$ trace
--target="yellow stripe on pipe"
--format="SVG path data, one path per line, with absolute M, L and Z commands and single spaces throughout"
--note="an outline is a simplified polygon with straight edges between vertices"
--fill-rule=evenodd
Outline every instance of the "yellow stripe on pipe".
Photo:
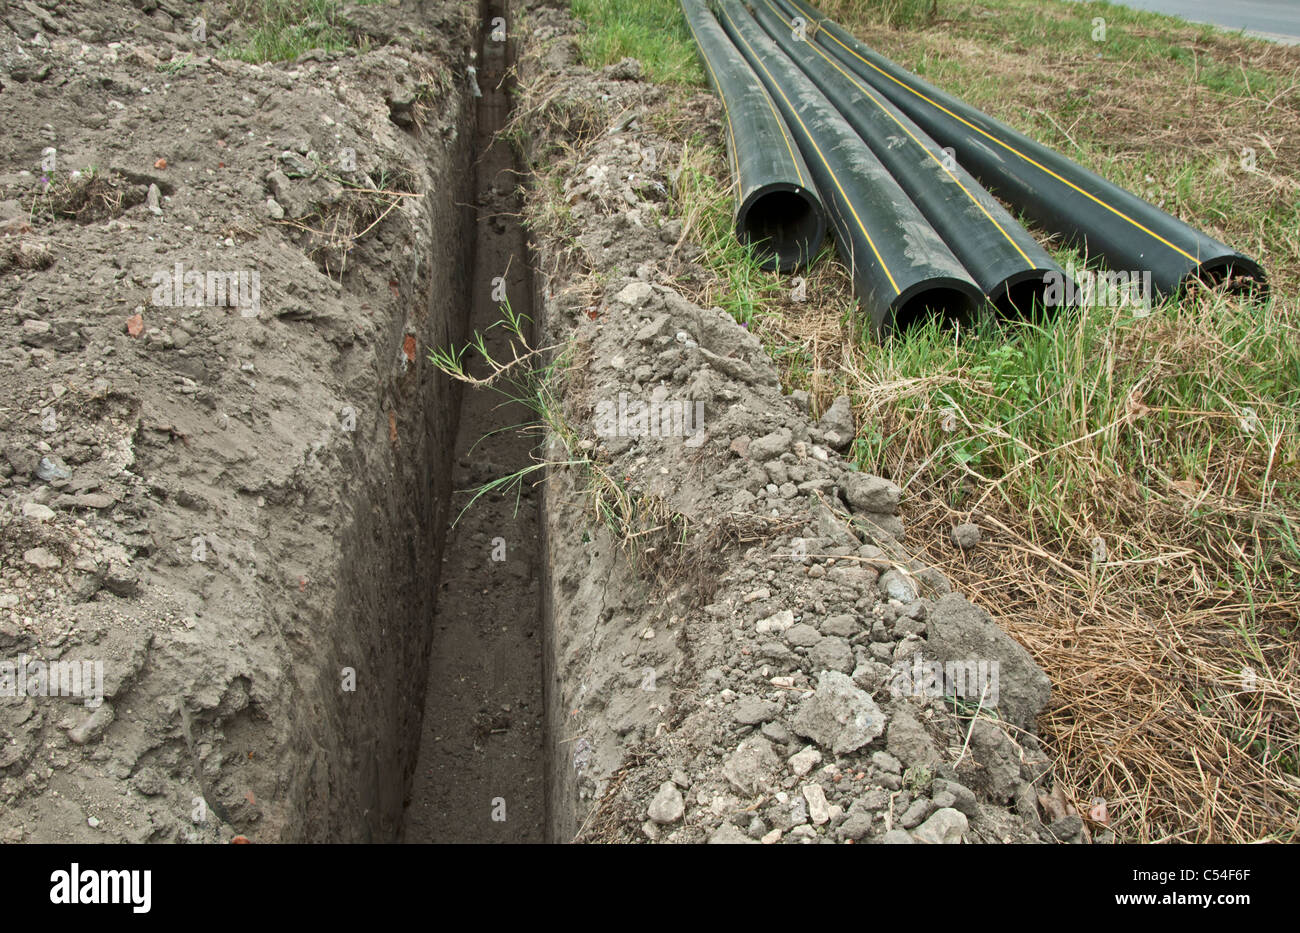
M 998 230 L 1021 256 L 1028 263 L 1032 266 L 1032 262 L 1008 231 L 986 210 L 984 206 L 948 167 L 926 146 L 869 90 L 853 76 L 838 65 L 836 61 L 824 52 L 812 41 L 804 42 L 848 80 L 865 96 L 869 99 L 886 115 L 951 178 L 968 198 Z M 770 0 L 763 1 L 780 20 L 788 26 L 794 26 Z
M 823 29 L 822 33 L 832 39 L 847 52 L 898 85 L 1004 148 L 1010 152 L 1103 207 L 1194 263 L 1200 263 L 1197 258 L 1154 232 L 1120 210 L 1074 184 L 1004 141 L 992 135 L 949 110 L 911 86 L 890 75 L 846 45 L 833 34 Z M 811 17 L 816 17 L 816 11 L 803 9 Z M 799 0 L 791 0 L 796 6 L 800 6 Z
M 840 183 L 838 178 L 800 117 L 794 106 L 748 42 L 737 29 L 736 36 L 753 55 L 755 60 L 772 82 L 801 126 L 822 163 L 827 170 L 867 241 L 872 251 L 895 291 L 897 296 L 901 291 L 887 265 L 881 256 L 874 242 Z M 735 29 L 735 23 L 727 9 L 723 6 L 722 13 Z

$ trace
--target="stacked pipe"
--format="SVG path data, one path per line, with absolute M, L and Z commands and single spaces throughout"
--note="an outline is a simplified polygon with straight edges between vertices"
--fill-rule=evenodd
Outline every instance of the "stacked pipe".
M 852 273 L 859 301 L 880 333 L 926 316 L 965 317 L 990 305 L 1007 314 L 1051 307 L 1075 292 L 1064 271 L 983 185 L 987 185 L 1017 210 L 1120 271 L 1148 272 L 1154 296 L 1179 294 L 1193 279 L 1264 295 L 1268 287 L 1263 269 L 1249 258 L 926 83 L 866 47 L 803 0 L 713 0 L 714 18 L 701 0 L 681 0 L 698 40 L 703 22 L 712 27 L 712 49 L 700 48 L 711 75 L 720 66 L 761 84 L 784 123 L 783 143 L 793 138 L 829 210 L 831 230 Z M 754 140 L 731 133 L 732 152 L 743 152 Z M 717 47 L 730 39 L 725 58 Z
M 967 318 L 984 298 L 977 285 L 890 174 L 842 116 L 788 57 L 784 56 L 753 19 L 738 4 L 721 3 L 718 18 L 734 44 L 764 82 L 805 157 L 830 212 L 830 220 L 843 258 L 849 266 L 859 300 L 879 331 L 930 312 L 949 317 Z
M 738 189 L 734 225 L 738 239 L 754 246 L 762 267 L 788 272 L 810 262 L 826 234 L 825 212 L 806 165 L 764 87 L 731 44 L 702 0 L 682 0 L 687 22 L 699 48 L 705 68 L 723 106 L 727 131 L 727 146 Z

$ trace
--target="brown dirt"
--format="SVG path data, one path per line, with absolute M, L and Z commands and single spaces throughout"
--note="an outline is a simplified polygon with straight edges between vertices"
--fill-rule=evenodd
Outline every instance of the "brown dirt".
M 224 7 L 208 8 L 210 40 L 197 44 L 182 20 L 199 6 L 181 2 L 146 13 L 124 2 L 69 3 L 39 20 L 17 3 L 0 10 L 0 74 L 8 128 L 0 147 L 0 218 L 6 262 L 0 273 L 0 600 L 0 657 L 103 661 L 107 713 L 95 720 L 77 698 L 0 697 L 0 820 L 6 841 L 199 841 L 386 840 L 397 836 L 418 740 L 432 613 L 447 517 L 456 392 L 409 344 L 440 345 L 464 335 L 469 234 L 470 101 L 459 80 L 470 33 L 466 3 L 358 8 L 375 48 L 364 54 L 314 52 L 293 63 L 251 66 L 220 55 L 235 25 Z M 154 278 L 180 264 L 186 269 L 258 272 L 260 308 L 233 307 L 207 292 L 194 307 L 159 304 Z M 369 188 L 374 211 L 324 258 L 300 228 Z M 413 119 L 399 106 L 418 74 L 443 75 L 450 92 Z M 43 479 L 36 473 L 43 456 L 67 471 Z M 154 185 L 159 213 L 145 203 Z
M 528 466 L 537 435 L 518 428 L 533 420 L 528 407 L 503 396 L 497 389 L 480 386 L 465 391 L 455 449 L 453 508 L 438 599 L 419 756 L 402 834 L 405 842 L 545 842 L 542 669 L 544 644 L 539 546 L 539 474 L 531 474 L 518 485 L 475 497 L 482 485 Z M 494 42 L 486 28 L 482 45 L 476 164 L 478 213 L 470 328 L 486 335 L 485 347 L 494 359 L 510 359 L 511 336 L 499 325 L 504 297 L 513 313 L 533 317 L 529 253 L 519 221 L 519 178 L 510 144 L 498 135 L 509 114 L 513 43 Z M 477 353 L 469 362 L 470 375 L 483 379 L 489 370 Z M 500 3 L 488 6 L 487 22 L 506 11 Z

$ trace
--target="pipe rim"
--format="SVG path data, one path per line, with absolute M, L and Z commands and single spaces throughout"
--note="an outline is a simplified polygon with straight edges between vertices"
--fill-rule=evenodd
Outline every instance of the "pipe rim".
M 931 301 L 939 304 L 939 318 L 947 325 L 972 323 L 985 305 L 986 297 L 973 281 L 955 276 L 935 276 L 918 281 L 895 297 L 888 307 L 887 330 L 901 332 L 934 316 L 934 309 L 926 307 L 921 301 L 928 293 Z
M 828 225 L 822 205 L 815 191 L 792 183 L 778 182 L 763 185 L 751 191 L 737 209 L 734 226 L 737 238 L 752 248 L 758 257 L 760 268 L 781 273 L 787 273 L 809 266 L 820 250 L 828 231 Z M 801 205 L 800 215 L 786 224 L 787 230 L 776 237 L 772 236 L 773 225 L 765 223 L 769 211 L 778 214 L 796 204 Z
M 1203 261 L 1187 273 L 1179 282 L 1179 292 L 1184 293 L 1195 281 L 1211 289 L 1221 287 L 1231 276 L 1234 280 L 1226 289 L 1227 294 L 1253 297 L 1256 301 L 1263 301 L 1269 296 L 1270 288 L 1265 270 L 1259 263 L 1241 254 L 1232 253 Z
M 987 298 L 1002 319 L 1028 319 L 1034 316 L 1036 306 L 1039 313 L 1054 313 L 1070 306 L 1071 301 L 1049 306 L 1043 298 L 1049 286 L 1048 276 L 1055 274 L 1066 277 L 1065 271 L 1055 267 L 1041 266 L 1027 269 L 1008 275 L 989 291 Z

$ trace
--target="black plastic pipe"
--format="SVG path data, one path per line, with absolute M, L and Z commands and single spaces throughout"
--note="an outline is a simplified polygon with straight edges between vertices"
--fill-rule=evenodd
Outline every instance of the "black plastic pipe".
M 1065 285 L 1065 272 L 1011 214 L 916 124 L 820 46 L 804 38 L 790 18 L 769 0 L 751 0 L 750 7 L 757 21 L 775 42 L 805 73 L 864 140 L 989 298 L 1005 314 L 1028 313 L 1035 304 L 1046 308 L 1053 274 L 1065 294 L 1076 294 L 1073 285 Z
M 804 0 L 775 0 L 789 13 L 807 21 L 807 35 L 883 94 L 937 142 L 954 150 L 959 161 L 989 188 L 1046 229 L 1085 249 L 1090 256 L 1100 255 L 1113 270 L 1137 273 L 1150 271 L 1153 290 L 1159 294 L 1178 294 L 1195 278 L 1212 285 L 1226 281 L 1236 290 L 1252 291 L 1261 296 L 1267 293 L 1266 275 L 1260 264 L 1037 142 L 933 86 L 871 50 Z
M 766 86 L 803 153 L 827 206 L 841 256 L 851 271 L 859 303 L 869 316 L 877 335 L 933 315 L 953 320 L 970 318 L 985 299 L 975 282 L 873 153 L 825 97 L 737 3 L 725 0 L 715 6 L 724 29 Z
M 765 88 L 732 44 L 702 0 L 681 0 L 688 24 L 696 40 L 702 62 L 723 105 L 727 127 L 727 145 L 737 189 L 734 225 L 738 239 L 753 246 L 762 267 L 787 273 L 810 262 L 827 234 L 826 212 L 803 157 Z

